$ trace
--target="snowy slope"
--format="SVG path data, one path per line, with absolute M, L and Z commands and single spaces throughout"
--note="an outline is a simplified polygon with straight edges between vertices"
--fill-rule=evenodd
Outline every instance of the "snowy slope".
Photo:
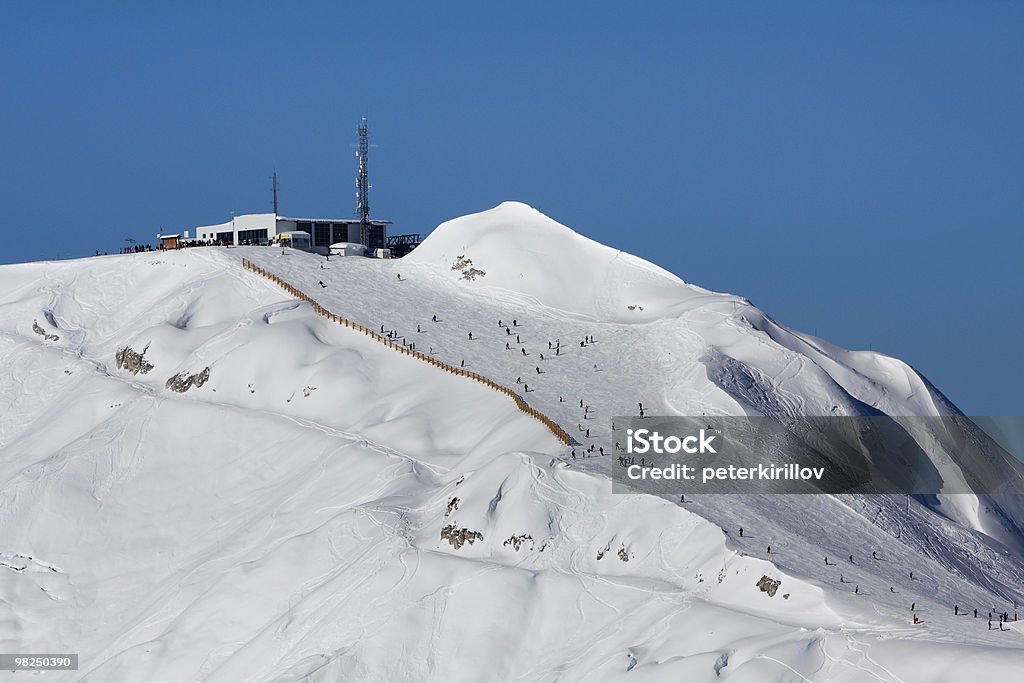
M 886 497 L 699 496 L 683 506 L 651 496 L 611 495 L 608 458 L 581 456 L 590 443 L 608 450 L 611 415 L 634 413 L 637 400 L 652 414 L 860 414 L 869 409 L 896 415 L 947 414 L 956 409 L 910 367 L 878 354 L 846 351 L 783 328 L 739 297 L 706 292 L 638 259 L 591 242 L 523 205 L 511 204 L 441 225 L 418 250 L 404 260 L 331 259 L 268 248 L 205 249 L 0 267 L 0 651 L 80 652 L 82 671 L 47 680 L 127 681 L 542 680 L 958 680 L 969 674 L 1012 675 L 1024 661 L 1020 630 L 988 632 L 983 618 L 953 617 L 952 607 L 1012 610 L 1024 577 L 1014 508 L 964 495 L 926 503 Z M 332 310 L 378 330 L 382 325 L 436 356 L 513 386 L 518 377 L 530 384 L 525 397 L 579 439 L 577 459 L 507 398 L 397 353 L 325 320 L 240 265 L 243 256 L 287 278 Z M 143 375 L 116 366 L 115 353 L 127 345 L 154 367 Z M 180 394 L 166 388 L 168 378 L 209 368 L 209 380 Z M 763 576 L 782 581 L 773 598 L 754 587 Z M 911 602 L 925 623 L 910 625 Z

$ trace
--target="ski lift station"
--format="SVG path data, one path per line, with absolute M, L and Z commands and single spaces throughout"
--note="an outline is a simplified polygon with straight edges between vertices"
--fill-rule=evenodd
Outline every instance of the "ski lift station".
M 293 218 L 280 215 L 278 209 L 278 178 L 276 170 L 273 175 L 273 213 L 235 215 L 229 222 L 195 227 L 195 239 L 225 245 L 280 245 L 310 251 L 324 255 L 354 256 L 363 255 L 379 258 L 402 257 L 421 242 L 418 234 L 387 236 L 389 221 L 370 219 L 369 198 L 370 187 L 367 162 L 369 150 L 367 123 L 364 118 L 359 126 L 358 171 L 356 186 L 356 218 Z
M 231 221 L 216 225 L 198 226 L 195 233 L 198 240 L 212 240 L 218 244 L 239 245 L 258 245 L 281 244 L 326 255 L 335 243 L 349 243 L 362 244 L 360 220 L 336 218 L 289 218 L 272 213 L 235 216 Z M 386 232 L 389 221 L 370 220 L 366 246 L 370 253 L 385 246 L 387 238 Z

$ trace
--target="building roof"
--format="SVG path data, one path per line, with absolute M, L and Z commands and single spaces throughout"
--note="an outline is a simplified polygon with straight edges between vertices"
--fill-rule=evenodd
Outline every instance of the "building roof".
M 276 220 L 282 220 L 298 222 L 330 222 L 335 223 L 358 224 L 360 223 L 359 219 L 347 218 L 301 218 L 281 216 L 279 215 Z M 391 221 L 371 219 L 369 223 L 380 225 L 391 225 Z
M 164 235 L 158 235 L 157 238 L 160 239 L 181 238 L 181 234 L 168 234 Z

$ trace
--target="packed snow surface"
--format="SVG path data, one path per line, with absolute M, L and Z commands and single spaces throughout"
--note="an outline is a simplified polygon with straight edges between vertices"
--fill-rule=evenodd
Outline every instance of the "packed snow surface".
M 593 242 L 520 203 L 443 223 L 405 260 L 330 258 L 275 248 L 207 248 L 0 267 L 0 652 L 78 652 L 81 670 L 38 676 L 53 681 L 799 681 L 956 681 L 981 676 L 1011 680 L 1024 664 L 1021 621 L 988 631 L 989 610 L 1016 612 L 1024 579 L 1017 503 L 978 496 L 688 496 L 686 502 L 611 492 L 610 419 L 645 407 L 649 414 L 955 415 L 957 409 L 910 366 L 881 354 L 846 350 L 781 326 L 744 299 L 696 288 L 648 262 Z M 568 449 L 505 396 L 389 349 L 368 337 L 330 322 L 241 265 L 242 257 L 280 275 L 335 312 L 516 389 L 578 441 Z M 941 452 L 943 435 L 919 434 Z

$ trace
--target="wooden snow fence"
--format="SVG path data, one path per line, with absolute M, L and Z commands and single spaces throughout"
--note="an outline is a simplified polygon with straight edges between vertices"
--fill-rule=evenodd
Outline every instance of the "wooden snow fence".
M 243 259 L 243 267 L 258 274 L 275 283 L 293 297 L 309 303 L 316 313 L 335 323 L 360 332 L 396 351 L 411 356 L 452 374 L 474 380 L 510 397 L 521 411 L 540 421 L 565 445 L 570 445 L 570 436 L 552 420 L 536 409 L 528 405 L 524 399 L 510 388 L 503 386 L 480 374 L 452 365 L 416 350 L 412 350 L 389 339 L 384 335 L 330 311 L 299 289 L 273 273 L 256 265 L 247 259 Z

